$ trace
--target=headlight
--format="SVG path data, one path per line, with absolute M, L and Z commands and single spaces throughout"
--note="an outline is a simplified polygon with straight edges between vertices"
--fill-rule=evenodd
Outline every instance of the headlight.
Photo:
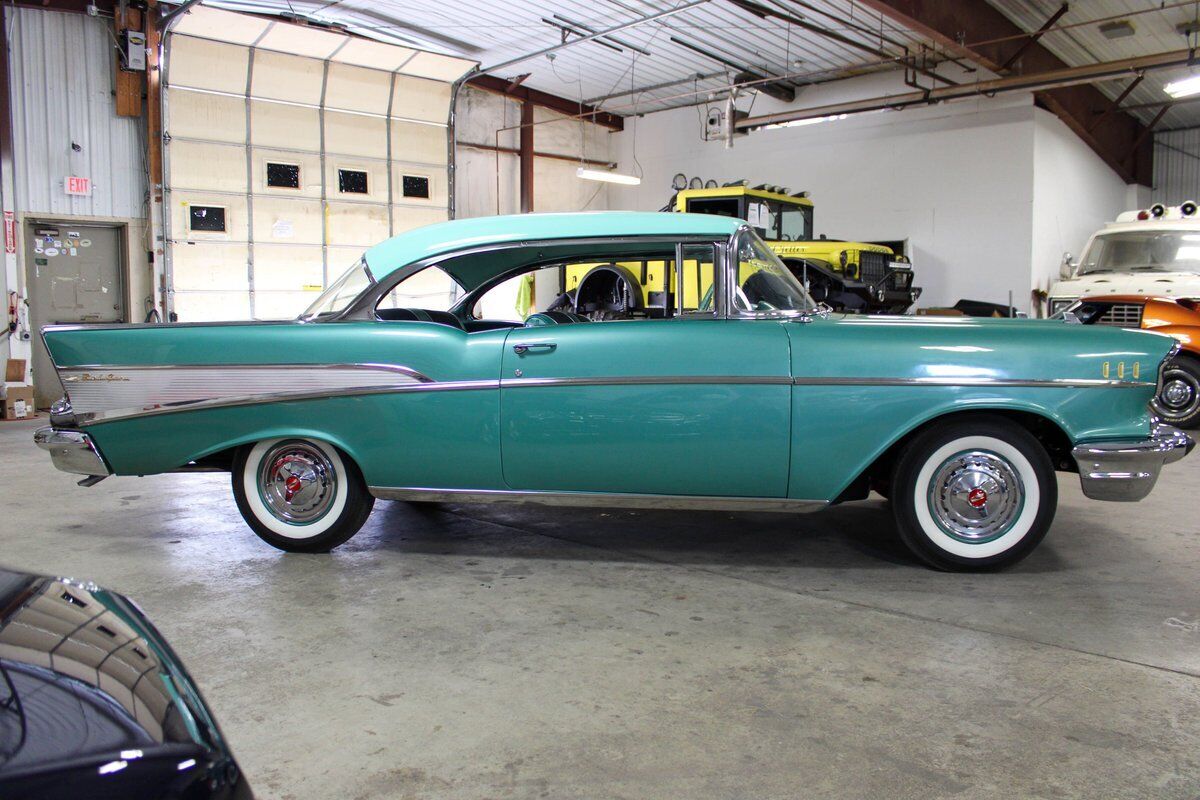
M 1050 299 L 1049 314 L 1052 316 L 1067 308 L 1076 301 L 1072 299 Z

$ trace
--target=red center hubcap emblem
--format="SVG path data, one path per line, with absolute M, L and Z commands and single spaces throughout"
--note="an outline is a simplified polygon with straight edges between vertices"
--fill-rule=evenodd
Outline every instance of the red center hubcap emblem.
M 288 477 L 285 481 L 286 492 L 285 497 L 286 500 L 290 501 L 295 494 L 302 488 L 302 481 L 297 477 L 293 475 Z
M 987 503 L 988 495 L 986 491 L 980 488 L 975 488 L 970 491 L 967 498 L 970 505 L 975 508 L 981 508 Z

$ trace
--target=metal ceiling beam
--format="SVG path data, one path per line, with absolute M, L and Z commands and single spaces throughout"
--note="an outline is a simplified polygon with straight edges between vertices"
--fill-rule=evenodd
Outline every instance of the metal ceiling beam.
M 619 97 L 631 96 L 687 84 L 709 80 L 727 75 L 726 71 L 705 73 L 696 73 L 684 78 L 671 80 L 621 91 L 586 99 L 585 104 L 595 104 Z
M 1192 53 L 1186 50 L 1165 53 L 1024 75 L 1015 75 L 972 83 L 921 90 L 750 117 L 737 121 L 735 128 L 742 130 L 836 115 L 896 109 L 980 96 L 990 97 L 997 94 L 1018 91 L 1057 91 L 1067 87 L 1091 84 L 1098 81 L 1120 77 L 1131 72 L 1177 67 L 1188 63 Z M 1142 142 L 1136 139 L 1129 144 L 1139 146 Z
M 530 53 L 525 54 L 499 63 L 480 68 L 478 74 L 491 73 L 522 62 L 543 56 L 592 40 L 610 36 L 615 33 L 653 21 L 674 15 L 709 2 L 711 0 L 692 0 L 676 7 L 638 18 L 634 20 L 604 29 L 591 34 L 567 41 Z
M 998 74 L 1005 73 L 1003 67 L 1012 54 L 1012 41 L 1023 41 L 1033 34 L 1023 30 L 985 0 L 857 0 L 862 4 L 884 15 L 900 26 L 932 40 Z M 1088 130 L 1095 116 L 1111 106 L 1111 100 L 1093 85 L 1073 85 L 1069 87 L 1035 91 L 1035 101 L 1054 113 L 1119 175 L 1128 182 L 1149 185 L 1152 181 L 1152 145 L 1144 139 L 1130 154 L 1132 146 L 1139 141 L 1145 128 L 1138 119 L 1125 112 L 1114 113 L 1103 127 Z M 1017 74 L 1049 73 L 1069 67 L 1038 41 L 1024 46 Z
M 829 29 L 806 21 L 799 17 L 760 4 L 751 0 L 727 0 L 732 4 L 748 13 L 761 18 L 772 18 L 839 43 L 845 46 L 871 55 L 884 61 L 895 60 L 898 64 L 907 61 L 907 52 L 902 56 L 898 56 L 876 47 L 868 45 Z M 914 67 L 915 71 L 937 81 L 947 84 L 953 84 L 956 82 L 937 74 L 934 70 Z
M 481 89 L 546 108 L 571 117 L 580 117 L 585 120 L 615 131 L 623 130 L 624 123 L 623 117 L 598 109 L 588 104 L 544 92 L 521 85 L 513 86 L 509 80 L 489 75 L 475 75 L 466 79 L 467 84 Z
M 186 2 L 163 14 L 160 20 L 160 25 L 164 27 L 168 25 L 173 18 L 185 13 L 192 7 L 199 4 L 203 0 L 186 0 Z
M 1029 47 L 1033 45 L 1069 11 L 1069 4 L 1064 2 L 1057 11 L 1052 14 L 1037 30 L 1029 34 L 1022 43 L 1006 60 L 1000 67 L 1000 72 L 1006 72 L 1016 64 Z

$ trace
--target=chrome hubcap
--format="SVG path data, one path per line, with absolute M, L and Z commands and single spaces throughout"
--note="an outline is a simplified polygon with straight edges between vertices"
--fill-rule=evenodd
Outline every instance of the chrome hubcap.
M 967 543 L 983 543 L 997 538 L 1007 532 L 1019 515 L 1024 501 L 1023 486 L 1015 468 L 1005 459 L 994 453 L 982 451 L 969 451 L 954 455 L 941 464 L 935 473 L 929 489 L 929 507 L 936 522 L 951 537 Z
M 332 464 L 318 448 L 306 442 L 294 440 L 280 443 L 267 452 L 262 460 L 258 478 L 260 496 L 270 513 L 286 523 L 301 525 L 317 521 L 328 511 L 336 494 L 336 474 Z
M 1169 368 L 1164 374 L 1162 390 L 1155 399 L 1156 410 L 1168 421 L 1186 419 L 1195 414 L 1200 405 L 1200 386 L 1194 376 L 1182 370 Z

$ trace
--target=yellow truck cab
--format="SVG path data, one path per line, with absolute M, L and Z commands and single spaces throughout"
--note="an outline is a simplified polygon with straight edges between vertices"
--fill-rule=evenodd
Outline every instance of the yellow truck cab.
M 743 182 L 719 187 L 680 189 L 662 211 L 709 214 L 747 220 L 816 299 L 839 311 L 903 314 L 919 297 L 922 289 L 913 286 L 913 269 L 907 258 L 882 245 L 818 238 L 813 235 L 813 203 L 805 193 L 790 194 L 779 187 L 763 185 L 751 188 Z M 567 266 L 564 277 L 564 309 L 588 274 L 590 287 L 602 285 L 605 297 L 610 293 L 602 274 L 619 272 L 625 284 L 636 284 L 640 289 L 639 301 L 647 310 L 662 306 L 668 285 L 672 294 L 676 289 L 675 278 L 663 262 L 640 262 L 605 265 L 585 264 Z M 684 297 L 701 298 L 708 287 L 703 274 L 684 268 Z M 604 314 L 604 310 L 584 297 L 579 313 Z M 599 274 L 592 271 L 603 266 Z

